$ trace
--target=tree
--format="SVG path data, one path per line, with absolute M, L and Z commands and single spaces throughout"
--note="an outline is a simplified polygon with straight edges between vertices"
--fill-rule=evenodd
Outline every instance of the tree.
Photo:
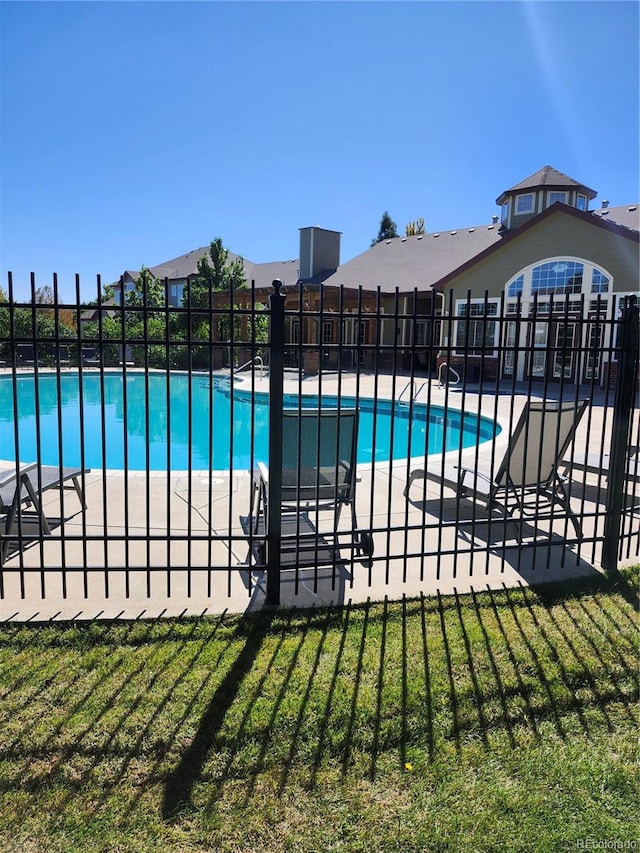
M 52 305 L 54 302 L 54 293 L 52 287 L 49 285 L 45 285 L 35 289 L 33 303 L 41 305 Z
M 397 225 L 391 218 L 387 210 L 385 211 L 382 216 L 377 237 L 371 241 L 371 246 L 388 239 L 394 238 L 398 237 L 397 229 Z
M 125 300 L 125 305 L 133 307 L 144 307 L 149 309 L 165 307 L 166 294 L 164 284 L 147 268 L 143 265 L 141 270 L 134 282 L 134 289 L 126 293 Z
M 183 305 L 195 308 L 207 308 L 210 304 L 210 292 L 223 291 L 230 293 L 236 290 L 246 288 L 247 284 L 244 274 L 244 262 L 240 256 L 229 264 L 229 252 L 223 245 L 221 237 L 217 237 L 210 245 L 209 254 L 202 257 L 197 264 L 198 274 L 188 281 L 183 292 Z
M 420 218 L 416 220 L 408 223 L 405 228 L 405 235 L 410 236 L 425 235 L 425 222 L 424 218 Z

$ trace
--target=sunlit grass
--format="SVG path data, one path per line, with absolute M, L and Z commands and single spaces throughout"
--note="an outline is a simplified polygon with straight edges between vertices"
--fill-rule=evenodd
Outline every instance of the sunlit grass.
M 579 586 L 558 586 L 348 607 L 341 610 L 262 614 L 249 617 L 44 627 L 5 625 L 0 630 L 0 847 L 8 851 L 107 851 L 541 850 L 575 849 L 581 838 L 631 840 L 639 838 L 637 753 L 638 619 L 631 600 L 639 578 L 636 569 L 613 581 L 602 579 Z

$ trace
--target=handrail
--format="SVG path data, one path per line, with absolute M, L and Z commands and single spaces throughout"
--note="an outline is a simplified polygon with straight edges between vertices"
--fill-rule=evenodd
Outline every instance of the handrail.
M 264 362 L 262 357 L 258 355 L 254 357 L 244 364 L 236 368 L 232 373 L 232 376 L 240 372 L 255 363 L 259 363 L 260 367 L 260 379 L 262 379 L 264 374 Z
M 405 393 L 410 387 L 413 392 L 413 388 L 416 381 L 414 376 L 409 381 L 402 390 L 399 395 L 397 401 L 398 403 L 402 402 L 402 398 Z M 411 397 L 411 402 L 415 402 L 418 396 L 427 383 L 425 379 L 422 383 L 416 392 Z
M 445 385 L 450 383 L 447 374 L 447 379 L 443 382 L 442 373 L 444 367 L 449 372 L 447 373 L 452 373 L 455 378 L 453 384 L 458 385 L 461 380 L 460 376 L 455 369 L 448 364 L 448 362 L 442 362 L 438 369 L 438 379 L 439 387 L 443 387 Z
M 218 383 L 225 382 L 231 383 L 231 377 L 240 372 L 254 363 L 259 363 L 260 369 L 260 379 L 262 380 L 264 376 L 264 362 L 261 356 L 256 356 L 244 364 L 236 368 L 228 376 L 221 376 L 216 378 L 214 387 L 221 387 Z M 210 383 L 204 381 L 200 383 L 202 388 L 210 388 Z
M 410 379 L 400 393 L 397 400 L 398 403 L 402 401 L 403 396 L 407 390 L 409 388 L 413 386 L 413 379 Z

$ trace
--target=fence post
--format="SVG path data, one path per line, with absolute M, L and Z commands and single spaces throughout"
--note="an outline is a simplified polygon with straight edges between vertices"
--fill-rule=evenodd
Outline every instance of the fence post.
M 266 536 L 266 549 L 267 581 L 266 604 L 276 606 L 280 604 L 281 544 L 282 464 L 282 448 L 283 426 L 282 420 L 285 330 L 285 296 L 280 291 L 283 283 L 276 278 L 272 283 L 275 291 L 269 298 L 270 316 L 269 410 L 269 476 L 267 502 L 268 514 Z
M 636 296 L 627 296 L 623 307 L 620 325 L 619 353 L 614 402 L 610 463 L 607 492 L 607 513 L 605 519 L 602 565 L 605 571 L 614 573 L 617 569 L 617 563 L 624 498 L 631 413 L 637 380 L 637 369 L 639 350 L 639 327 L 640 315 Z

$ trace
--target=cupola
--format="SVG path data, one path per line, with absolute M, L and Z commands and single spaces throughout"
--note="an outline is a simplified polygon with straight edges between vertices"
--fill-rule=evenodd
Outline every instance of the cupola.
M 590 201 L 597 196 L 597 192 L 547 165 L 535 173 L 504 192 L 496 199 L 496 203 L 501 206 L 501 222 L 503 227 L 510 230 L 517 228 L 555 203 L 559 202 L 586 212 Z

